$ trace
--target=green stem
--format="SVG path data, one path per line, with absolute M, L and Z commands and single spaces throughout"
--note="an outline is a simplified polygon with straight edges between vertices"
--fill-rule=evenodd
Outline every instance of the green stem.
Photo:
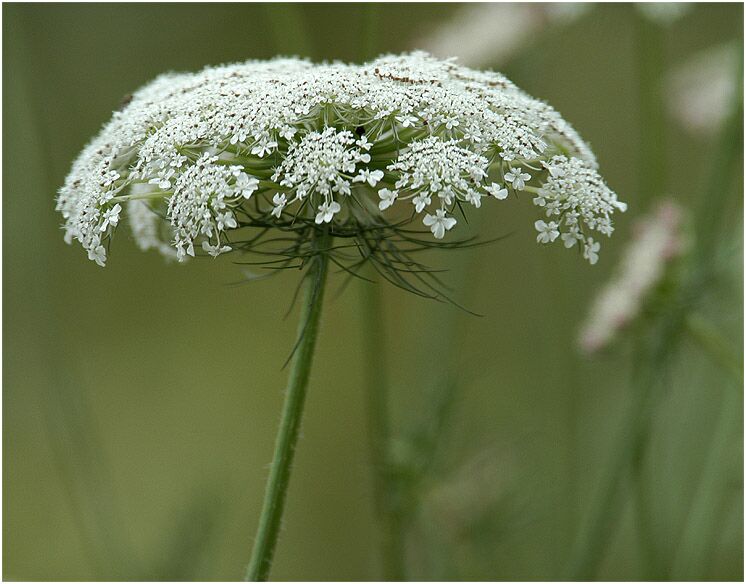
M 306 393 L 318 331 L 328 263 L 327 253 L 332 239 L 326 232 L 315 237 L 314 244 L 315 253 L 308 270 L 305 296 L 300 321 L 296 351 L 294 356 L 272 463 L 251 560 L 246 575 L 246 581 L 264 581 L 268 578 L 279 534 L 295 449 L 298 439 Z
M 743 362 L 741 357 L 722 336 L 719 331 L 703 318 L 697 315 L 690 315 L 685 322 L 685 330 L 690 338 L 716 363 L 725 369 L 741 387 L 743 384 Z
M 666 181 L 665 115 L 661 81 L 664 63 L 664 36 L 660 25 L 643 16 L 638 10 L 634 10 L 637 38 L 637 61 L 640 135 L 639 150 L 640 154 L 639 165 L 639 201 L 644 202 L 663 195 Z
M 717 545 L 718 525 L 723 513 L 722 505 L 726 494 L 722 468 L 726 465 L 729 450 L 743 411 L 742 397 L 743 379 L 743 359 L 710 323 L 697 315 L 690 315 L 684 324 L 687 335 L 698 344 L 700 348 L 729 373 L 737 385 L 726 389 L 720 415 L 702 473 L 673 563 L 672 579 L 701 579 Z M 722 222 L 728 211 L 728 199 L 734 192 L 730 187 L 742 156 L 743 106 L 743 93 L 739 90 L 725 122 L 715 151 L 711 173 L 697 215 L 697 244 L 694 260 L 694 274 L 690 286 L 697 290 L 707 284 L 712 267 L 712 256 L 718 242 L 718 235 Z M 743 52 L 741 47 L 736 79 L 736 87 L 743 86 Z
M 363 283 L 362 298 L 365 373 L 370 457 L 373 469 L 373 485 L 375 506 L 380 526 L 380 542 L 385 580 L 402 581 L 405 575 L 405 541 L 401 503 L 400 489 L 391 467 L 389 452 L 391 442 L 388 400 L 388 388 L 385 334 L 383 323 L 383 313 L 380 292 L 378 284 Z
M 733 193 L 741 200 L 742 195 L 730 188 L 738 171 L 739 162 L 742 161 L 743 137 L 743 92 L 739 89 L 743 87 L 743 48 L 741 44 L 738 68 L 734 73 L 736 78 L 737 95 L 730 106 L 728 115 L 723 124 L 713 157 L 711 170 L 696 214 L 697 220 L 696 230 L 697 244 L 695 251 L 695 265 L 703 270 L 710 269 L 712 265 L 712 255 L 717 243 L 719 229 L 728 211 L 728 200 Z
M 725 505 L 729 476 L 722 470 L 728 466 L 728 459 L 738 445 L 739 426 L 743 409 L 742 393 L 726 387 L 722 400 L 721 410 L 700 479 L 693 497 L 691 506 L 674 560 L 672 580 L 700 580 L 706 578 L 706 570 L 711 561 L 718 538 L 718 530 L 724 518 Z
M 599 485 L 594 495 L 586 518 L 575 544 L 568 567 L 568 580 L 589 580 L 594 579 L 619 520 L 624 502 L 622 487 L 624 480 L 638 468 L 647 448 L 651 432 L 651 418 L 657 398 L 657 387 L 671 356 L 675 351 L 680 334 L 682 315 L 675 310 L 660 325 L 649 345 L 640 349 L 641 358 L 637 360 L 633 398 L 614 443 L 608 459 L 608 464 L 599 481 Z
M 666 580 L 667 560 L 660 548 L 655 528 L 656 511 L 650 486 L 652 482 L 649 475 L 651 468 L 645 464 L 648 459 L 648 447 L 651 431 L 649 419 L 646 427 L 642 429 L 643 435 L 639 440 L 637 446 L 638 450 L 634 456 L 632 467 L 631 480 L 633 492 L 634 506 L 641 562 L 641 579 L 655 581 Z
M 614 445 L 613 456 L 609 457 L 610 465 L 605 471 L 599 482 L 601 486 L 597 490 L 592 500 L 589 514 L 572 552 L 568 573 L 568 580 L 593 580 L 602 560 L 608 543 L 622 510 L 621 486 L 624 478 L 628 473 L 635 459 L 644 448 L 644 438 L 645 414 L 651 403 L 651 391 L 640 391 L 630 406 Z
M 393 471 L 391 457 L 391 436 L 389 402 L 389 381 L 387 377 L 386 344 L 380 284 L 363 283 L 362 292 L 363 338 L 364 346 L 365 388 L 367 404 L 369 447 L 373 476 L 374 503 L 379 526 L 379 536 L 384 578 L 388 581 L 403 581 L 406 575 L 406 543 L 402 485 Z M 361 6 L 363 11 L 362 60 L 373 58 L 376 49 L 378 28 L 378 6 L 372 2 Z
M 651 432 L 650 421 L 655 396 L 656 370 L 663 371 L 663 361 L 674 352 L 681 333 L 690 327 L 682 311 L 685 303 L 672 301 L 671 306 L 679 306 L 660 322 L 656 343 L 642 350 L 644 367 L 637 366 L 644 376 L 636 385 L 635 400 L 629 411 L 618 440 L 589 511 L 588 518 L 582 527 L 569 563 L 569 579 L 586 580 L 593 578 L 602 560 L 609 540 L 622 508 L 621 483 L 643 454 Z M 700 275 L 708 270 L 716 240 L 717 230 L 725 208 L 736 164 L 740 159 L 743 103 L 740 91 L 732 106 L 730 115 L 724 124 L 720 141 L 715 155 L 711 178 L 706 188 L 698 218 L 698 243 L 693 261 L 695 276 L 681 286 L 690 301 L 701 294 L 705 279 Z M 651 47 L 656 47 L 652 30 L 638 17 L 641 47 L 640 60 L 640 78 L 641 96 L 652 82 L 658 82 L 651 73 L 654 69 L 656 56 L 651 54 Z M 657 160 L 653 145 L 643 152 L 642 185 L 657 184 L 656 165 L 646 163 Z M 657 120 L 648 119 L 657 106 L 640 104 L 644 107 L 641 115 L 643 127 L 650 130 L 650 139 L 656 136 L 656 125 L 647 128 L 646 123 L 658 124 Z M 711 347 L 713 338 L 698 331 L 699 340 Z M 739 66 L 737 88 L 743 84 L 743 60 Z M 652 541 L 652 533 L 643 533 L 642 541 Z M 644 513 L 646 500 L 640 499 L 641 506 Z M 640 527 L 646 529 L 647 519 Z M 638 493 L 645 485 L 638 485 Z M 723 356 L 721 346 L 717 353 Z

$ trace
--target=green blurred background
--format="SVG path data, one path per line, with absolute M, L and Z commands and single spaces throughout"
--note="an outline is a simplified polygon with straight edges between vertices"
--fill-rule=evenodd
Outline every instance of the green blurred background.
M 122 229 L 104 270 L 63 242 L 53 198 L 75 156 L 127 94 L 163 71 L 302 52 L 314 59 L 358 60 L 363 54 L 409 50 L 464 8 L 453 4 L 391 4 L 374 11 L 375 28 L 366 27 L 372 9 L 366 5 L 156 4 L 3 4 L 3 343 L 3 577 L 10 580 L 131 579 L 238 579 L 249 558 L 287 374 L 281 369 L 294 340 L 297 313 L 284 317 L 300 275 L 294 273 L 235 287 L 241 271 L 228 259 L 173 265 L 139 251 Z M 452 422 L 440 438 L 440 462 L 423 497 L 421 516 L 409 542 L 411 578 L 558 579 L 630 392 L 630 345 L 623 343 L 602 358 L 580 357 L 574 343 L 589 301 L 610 274 L 637 217 L 647 206 L 637 191 L 641 124 L 637 93 L 635 12 L 631 5 L 595 5 L 569 24 L 545 27 L 506 62 L 493 63 L 530 94 L 548 100 L 593 145 L 606 180 L 630 206 L 595 269 L 568 252 L 535 245 L 530 205 L 506 204 L 498 215 L 485 208 L 480 229 L 485 238 L 516 232 L 498 244 L 433 257 L 432 262 L 452 267 L 453 296 L 484 316 L 478 317 L 381 285 L 396 427 L 404 434 L 448 364 L 459 381 Z M 334 277 L 331 284 L 273 578 L 366 580 L 379 577 L 365 421 L 359 282 L 336 294 L 344 278 Z M 674 361 L 669 383 L 656 408 L 647 475 L 662 565 L 674 558 L 726 391 L 724 375 L 687 343 Z M 736 434 L 729 445 L 728 463 L 716 468 L 728 486 L 716 510 L 717 537 L 702 576 L 717 579 L 743 579 L 742 441 Z M 666 64 L 680 64 L 701 49 L 743 37 L 743 7 L 735 4 L 700 5 L 662 31 Z M 714 139 L 690 134 L 666 117 L 668 194 L 685 205 L 698 203 L 709 172 Z M 640 549 L 631 507 L 627 505 L 597 577 L 633 580 L 641 576 Z M 737 344 L 742 330 L 741 255 L 732 256 L 733 281 L 708 299 L 707 314 Z M 741 245 L 741 202 L 721 230 L 737 251 Z

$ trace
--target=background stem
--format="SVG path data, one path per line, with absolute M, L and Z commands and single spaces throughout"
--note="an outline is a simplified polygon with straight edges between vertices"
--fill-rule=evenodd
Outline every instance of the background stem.
M 379 284 L 364 282 L 362 286 L 362 326 L 364 349 L 365 384 L 370 454 L 373 476 L 373 484 L 375 507 L 380 529 L 380 546 L 385 580 L 402 581 L 405 575 L 405 550 L 400 491 L 391 466 L 389 452 L 391 442 L 389 408 L 385 334 Z
M 613 448 L 608 466 L 600 480 L 600 485 L 571 555 L 569 574 L 572 579 L 589 579 L 593 578 L 603 558 L 609 539 L 614 532 L 623 507 L 622 482 L 627 478 L 633 482 L 637 527 L 643 548 L 642 555 L 645 574 L 654 572 L 655 538 L 653 533 L 649 494 L 644 479 L 644 465 L 650 430 L 648 421 L 653 402 L 655 364 L 643 348 L 635 358 L 634 397 Z M 663 194 L 666 179 L 665 138 L 663 107 L 660 83 L 663 66 L 663 37 L 660 25 L 651 21 L 635 9 L 633 13 L 637 44 L 637 71 L 640 120 L 638 201 L 643 204 Z M 673 327 L 662 327 L 672 331 Z
M 268 578 L 279 534 L 295 448 L 297 443 L 313 355 L 317 337 L 328 261 L 327 254 L 331 238 L 327 233 L 319 233 L 313 242 L 315 251 L 308 269 L 305 295 L 299 327 L 298 338 L 279 429 L 255 542 L 246 576 L 247 581 L 264 581 Z
M 739 61 L 734 75 L 736 79 L 736 95 L 721 129 L 712 162 L 711 170 L 704 190 L 704 194 L 696 210 L 697 216 L 696 234 L 697 244 L 694 250 L 695 256 L 694 262 L 703 274 L 701 280 L 706 281 L 713 265 L 712 256 L 718 242 L 718 235 L 729 210 L 730 198 L 734 195 L 742 202 L 742 194 L 731 188 L 738 173 L 738 162 L 742 161 L 743 141 L 743 45 L 741 44 L 739 52 Z
M 672 580 L 698 580 L 706 578 L 708 568 L 712 562 L 715 550 L 719 540 L 719 530 L 724 520 L 729 483 L 737 484 L 735 467 L 732 475 L 722 470 L 728 468 L 729 457 L 733 454 L 732 444 L 742 436 L 741 418 L 743 409 L 742 394 L 738 387 L 723 387 L 721 409 L 701 476 L 692 500 L 691 508 L 686 521 L 682 536 L 673 564 Z
M 731 114 L 725 122 L 713 165 L 711 177 L 705 190 L 709 196 L 705 198 L 698 219 L 697 232 L 698 242 L 692 262 L 692 276 L 683 283 L 679 293 L 687 297 L 689 302 L 683 302 L 683 297 L 670 303 L 676 308 L 662 318 L 655 337 L 658 341 L 642 348 L 642 355 L 637 367 L 638 371 L 646 371 L 635 384 L 637 389 L 635 402 L 631 408 L 611 457 L 609 467 L 604 475 L 571 557 L 569 573 L 571 579 L 584 580 L 593 578 L 602 560 L 611 534 L 621 511 L 621 483 L 630 469 L 633 473 L 633 480 L 639 480 L 640 463 L 651 431 L 650 422 L 654 400 L 656 377 L 652 374 L 657 370 L 660 376 L 665 369 L 663 361 L 673 354 L 682 334 L 688 327 L 685 307 L 690 306 L 702 294 L 709 279 L 711 268 L 710 256 L 717 243 L 717 230 L 726 207 L 730 184 L 742 145 L 740 120 L 743 112 L 743 96 L 739 94 L 732 105 Z M 639 484 L 636 489 L 638 511 L 645 513 L 647 499 L 638 497 L 645 484 Z M 737 73 L 737 87 L 742 86 L 744 64 L 741 60 Z M 647 546 L 654 538 L 654 533 L 641 533 L 641 540 Z M 638 524 L 641 530 L 649 528 L 650 517 Z M 641 83 L 648 77 L 641 71 Z M 643 179 L 645 168 L 653 172 L 654 167 L 643 167 Z
M 686 319 L 685 328 L 688 335 L 699 347 L 705 353 L 718 365 L 732 376 L 734 381 L 741 386 L 743 385 L 743 356 L 733 349 L 717 328 L 698 315 L 691 315 Z
M 638 199 L 641 205 L 649 205 L 654 198 L 663 196 L 667 187 L 666 140 L 666 129 L 662 82 L 665 63 L 665 31 L 663 26 L 646 16 L 636 8 L 635 13 L 638 59 L 638 88 L 640 115 L 640 146 Z M 631 469 L 632 494 L 641 559 L 643 579 L 662 579 L 661 567 L 664 562 L 655 531 L 655 509 L 652 502 L 651 483 L 646 464 L 650 427 L 643 427 Z M 641 391 L 653 390 L 638 386 L 634 389 Z
M 403 489 L 392 466 L 391 451 L 392 445 L 388 369 L 383 306 L 381 300 L 380 283 L 363 282 L 361 291 L 363 350 L 369 449 L 373 478 L 374 504 L 379 527 L 379 543 L 384 579 L 388 581 L 403 581 L 406 575 L 406 550 L 404 495 Z M 361 60 L 373 59 L 377 48 L 379 7 L 374 3 L 359 5 L 363 12 L 362 27 Z
M 636 463 L 647 449 L 650 421 L 656 396 L 656 385 L 675 344 L 677 333 L 677 319 L 672 318 L 666 325 L 661 327 L 657 343 L 649 350 L 649 354 L 638 363 L 638 372 L 633 400 L 621 425 L 608 459 L 609 463 L 599 481 L 599 486 L 593 498 L 587 518 L 582 528 L 570 560 L 568 575 L 569 580 L 591 580 L 595 578 L 609 542 L 614 533 L 623 508 L 622 485 L 625 478 L 629 477 Z
M 644 16 L 640 10 L 634 10 L 637 44 L 637 65 L 640 130 L 639 153 L 639 172 L 638 203 L 648 203 L 652 198 L 663 196 L 666 185 L 666 149 L 665 114 L 662 91 L 662 81 L 665 57 L 665 39 L 661 25 Z

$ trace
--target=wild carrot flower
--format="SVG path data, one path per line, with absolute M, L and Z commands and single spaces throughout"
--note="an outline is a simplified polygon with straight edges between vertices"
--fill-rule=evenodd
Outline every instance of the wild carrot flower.
M 331 261 L 350 272 L 369 261 L 392 283 L 425 295 L 402 276 L 411 272 L 418 282 L 437 279 L 408 257 L 409 252 L 432 246 L 456 228 L 468 208 L 482 208 L 483 199 L 503 202 L 511 194 L 532 200 L 542 218 L 535 223 L 540 243 L 551 243 L 561 237 L 566 248 L 577 245 L 586 259 L 595 264 L 599 247 L 592 235 L 613 233 L 612 213 L 626 209 L 598 175 L 593 153 L 568 123 L 548 105 L 528 96 L 499 73 L 475 71 L 419 52 L 400 56 L 388 55 L 363 65 L 313 64 L 295 58 L 209 67 L 196 74 L 165 74 L 133 94 L 77 158 L 57 198 L 67 241 L 77 240 L 98 265 L 105 266 L 109 245 L 125 213 L 140 249 L 155 249 L 180 261 L 198 255 L 217 256 L 237 250 L 258 252 L 267 242 L 281 259 L 274 267 L 305 266 L 306 291 L 281 424 L 247 579 L 267 580 L 276 546 L 318 330 L 328 265 Z M 334 240 L 346 238 L 354 244 L 335 246 Z
M 567 247 L 578 245 L 591 264 L 595 262 L 598 246 L 591 234 L 611 235 L 613 212 L 626 209 L 598 175 L 594 155 L 570 125 L 552 107 L 527 95 L 499 73 L 476 71 L 418 52 L 399 56 L 389 55 L 362 65 L 331 63 L 315 65 L 295 58 L 209 67 L 198 73 L 164 75 L 134 93 L 79 156 L 58 196 L 57 207 L 63 216 L 66 241 L 78 240 L 94 262 L 104 266 L 112 237 L 126 214 L 138 245 L 181 260 L 203 253 L 213 256 L 257 245 L 246 228 L 291 232 L 302 238 L 314 229 L 328 229 L 331 236 L 352 237 L 387 229 L 401 234 L 411 221 L 441 240 L 456 227 L 469 208 L 481 208 L 483 200 L 504 200 L 511 194 L 532 199 L 543 219 L 536 222 L 540 242 L 551 243 L 560 236 Z
M 685 248 L 685 239 L 682 228 L 683 212 L 679 205 L 670 200 L 660 201 L 650 214 L 636 222 L 634 239 L 627 249 L 613 277 L 596 298 L 586 322 L 581 329 L 579 341 L 582 351 L 593 353 L 609 345 L 621 329 L 632 322 L 641 312 L 652 293 L 665 277 L 667 268 L 673 260 L 681 255 Z

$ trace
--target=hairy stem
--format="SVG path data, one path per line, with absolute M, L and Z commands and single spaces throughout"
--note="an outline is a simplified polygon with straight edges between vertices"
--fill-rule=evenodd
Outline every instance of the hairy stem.
M 246 575 L 246 581 L 264 581 L 268 578 L 279 534 L 295 449 L 298 439 L 306 393 L 318 331 L 328 262 L 327 252 L 330 245 L 330 236 L 325 233 L 317 235 L 314 241 L 314 253 L 308 269 L 305 296 L 302 309 L 295 355 L 294 356 L 279 429 L 259 523 L 249 566 Z

